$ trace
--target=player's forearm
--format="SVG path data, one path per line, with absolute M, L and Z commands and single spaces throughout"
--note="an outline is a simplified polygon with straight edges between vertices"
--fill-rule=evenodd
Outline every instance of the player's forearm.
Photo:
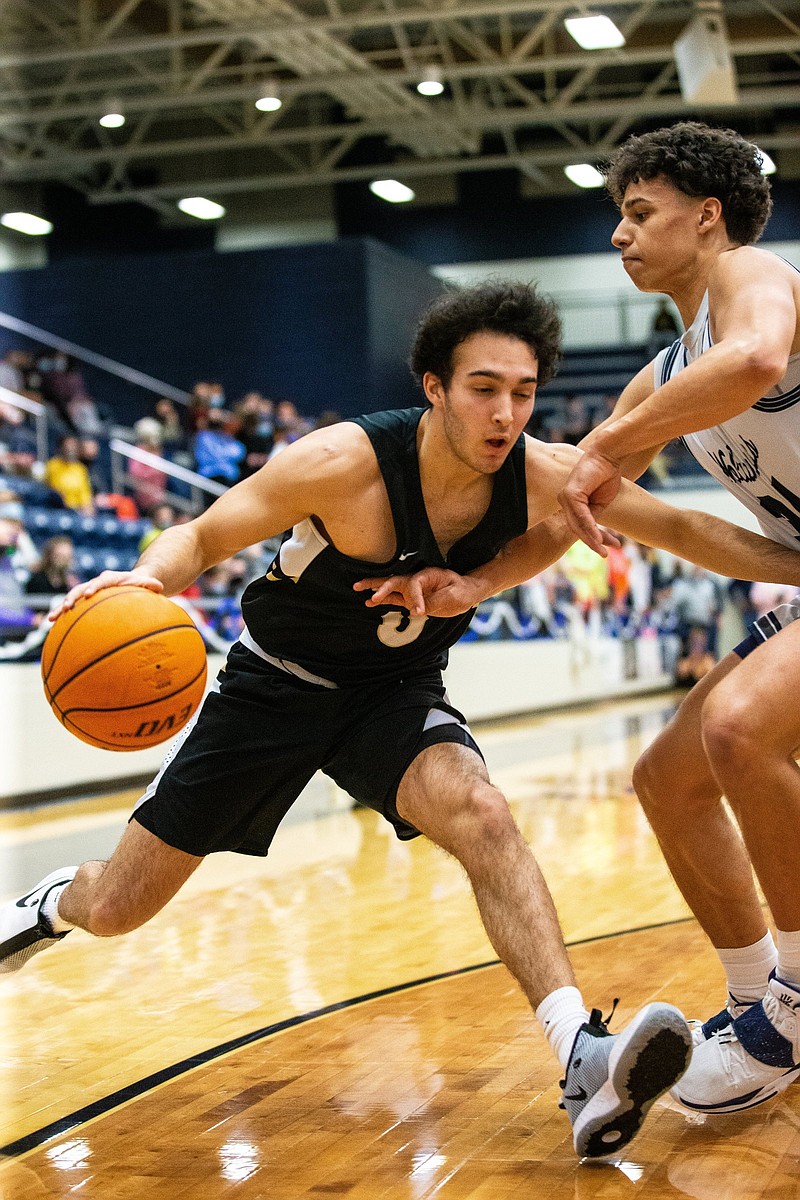
M 189 587 L 200 574 L 213 564 L 204 552 L 202 542 L 197 532 L 196 521 L 182 525 L 174 526 L 163 531 L 147 548 L 140 557 L 133 569 L 162 581 L 165 595 L 175 595 Z
M 746 342 L 714 345 L 697 360 L 655 391 L 635 408 L 597 431 L 585 448 L 618 461 L 645 451 L 656 452 L 657 448 L 680 436 L 719 424 L 751 407 L 776 383 L 774 366 L 759 362 Z
M 665 547 L 681 557 L 689 559 L 715 573 L 744 580 L 771 583 L 785 583 L 800 587 L 800 552 L 708 514 L 684 510 L 677 525 L 679 548 Z
M 663 448 L 663 444 L 659 444 L 634 454 L 626 454 L 621 457 L 611 454 L 619 463 L 621 477 L 634 481 L 640 478 Z M 579 449 L 585 451 L 593 448 L 599 440 L 602 446 L 602 436 L 607 428 L 614 422 L 610 419 L 593 429 L 579 444 Z
M 476 603 L 507 589 L 527 581 L 557 561 L 575 540 L 562 517 L 558 514 L 549 518 L 509 543 L 493 560 L 472 572 L 466 577 L 476 585 Z

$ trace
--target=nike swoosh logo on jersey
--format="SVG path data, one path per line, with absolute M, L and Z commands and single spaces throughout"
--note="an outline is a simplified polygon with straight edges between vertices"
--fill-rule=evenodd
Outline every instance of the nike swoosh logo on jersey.
M 404 552 L 399 555 L 399 561 L 403 561 L 408 558 L 417 554 L 419 551 L 412 551 L 408 552 Z
M 43 895 L 50 891 L 53 887 L 63 883 L 67 883 L 71 881 L 68 877 L 63 880 L 57 880 L 48 884 L 44 893 L 39 894 L 41 891 L 41 885 L 26 895 L 19 899 L 16 903 L 16 907 L 24 908 L 27 907 L 34 907 L 41 902 Z

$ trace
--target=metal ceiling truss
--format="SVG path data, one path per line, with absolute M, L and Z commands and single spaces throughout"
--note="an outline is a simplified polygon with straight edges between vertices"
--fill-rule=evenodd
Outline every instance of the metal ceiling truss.
M 690 111 L 680 93 L 672 45 L 697 10 L 691 0 L 614 0 L 592 4 L 612 17 L 628 39 L 621 50 L 581 51 L 563 29 L 563 21 L 577 6 L 561 0 L 6 0 L 0 14 L 0 161 L 7 183 L 58 181 L 78 188 L 97 204 L 137 199 L 159 208 L 189 191 L 218 196 L 393 175 L 406 179 L 515 166 L 543 192 L 562 189 L 559 168 L 573 161 L 602 159 L 635 124 L 698 115 L 744 127 L 769 152 L 800 147 L 800 0 L 728 0 L 722 5 L 738 79 L 738 105 Z M 436 99 L 419 96 L 415 85 L 431 63 L 440 69 L 447 91 Z M 276 113 L 258 113 L 253 104 L 268 78 L 277 83 L 284 106 Z M 123 129 L 105 130 L 97 124 L 103 105 L 113 95 L 127 118 Z

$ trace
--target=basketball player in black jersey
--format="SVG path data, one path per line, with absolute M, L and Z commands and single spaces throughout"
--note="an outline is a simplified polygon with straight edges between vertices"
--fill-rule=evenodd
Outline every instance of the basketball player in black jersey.
M 546 883 L 500 792 L 492 784 L 466 721 L 445 694 L 440 671 L 469 618 L 425 619 L 394 605 L 369 607 L 353 586 L 367 571 L 394 572 L 449 565 L 465 572 L 488 561 L 511 539 L 557 513 L 557 496 L 579 451 L 540 444 L 524 436 L 537 385 L 551 376 L 559 354 L 559 324 L 552 305 L 525 286 L 500 284 L 451 293 L 435 304 L 421 323 L 412 358 L 429 406 L 359 418 L 309 434 L 215 502 L 200 518 L 161 533 L 130 572 L 107 572 L 69 592 L 60 611 L 104 587 L 132 584 L 173 595 L 184 590 L 199 574 L 243 548 L 288 529 L 272 568 L 243 594 L 244 633 L 195 719 L 182 734 L 140 802 L 111 860 L 54 873 L 20 900 L 0 909 L 0 965 L 11 971 L 77 926 L 99 936 L 119 935 L 144 924 L 170 900 L 207 854 L 224 849 L 264 856 L 280 821 L 314 772 L 321 769 L 361 802 L 381 812 L 402 839 L 423 833 L 464 864 L 491 944 L 524 990 L 566 1075 L 563 1097 L 579 1155 L 615 1154 L 633 1137 L 652 1102 L 680 1076 L 688 1060 L 692 1036 L 681 1014 L 670 1005 L 650 1004 L 614 1037 L 583 1007 Z M 700 514 L 678 514 L 627 483 L 609 509 L 616 528 L 740 577 L 800 581 L 800 558 L 793 551 Z
M 611 417 L 581 443 L 586 450 L 561 493 L 570 527 L 548 552 L 556 558 L 576 535 L 604 554 L 596 518 L 624 476 L 636 479 L 666 442 L 681 435 L 699 463 L 755 514 L 767 535 L 795 547 L 800 539 L 800 271 L 756 244 L 772 208 L 759 150 L 737 133 L 689 122 L 628 139 L 607 165 L 607 183 L 622 216 L 612 238 L 637 289 L 669 294 L 681 314 L 687 333 L 648 364 L 624 390 Z M 717 950 L 727 978 L 728 1001 L 721 1013 L 695 1028 L 693 1063 L 672 1094 L 694 1111 L 724 1113 L 749 1110 L 800 1079 L 800 775 L 794 758 L 800 745 L 800 597 L 757 621 L 748 637 L 691 691 L 677 715 L 636 765 L 633 781 L 679 888 Z M 414 613 L 457 612 L 547 566 L 548 550 L 527 536 L 468 582 L 440 572 L 376 590 L 375 602 L 406 603 Z M 767 926 L 753 882 L 754 870 L 777 926 L 777 946 Z M 741 838 L 720 799 L 723 793 L 735 811 Z

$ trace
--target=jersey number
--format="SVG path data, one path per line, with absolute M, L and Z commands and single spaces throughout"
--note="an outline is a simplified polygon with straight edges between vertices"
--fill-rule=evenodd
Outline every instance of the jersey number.
M 774 517 L 786 519 L 796 531 L 798 541 L 800 538 L 800 498 L 773 476 L 771 480 L 771 485 L 792 507 L 790 508 L 780 500 L 772 496 L 759 496 L 759 505 Z
M 427 616 L 419 616 L 411 617 L 409 613 L 393 610 L 384 614 L 377 631 L 377 635 L 382 644 L 392 648 L 409 644 L 418 638 L 427 620 Z

